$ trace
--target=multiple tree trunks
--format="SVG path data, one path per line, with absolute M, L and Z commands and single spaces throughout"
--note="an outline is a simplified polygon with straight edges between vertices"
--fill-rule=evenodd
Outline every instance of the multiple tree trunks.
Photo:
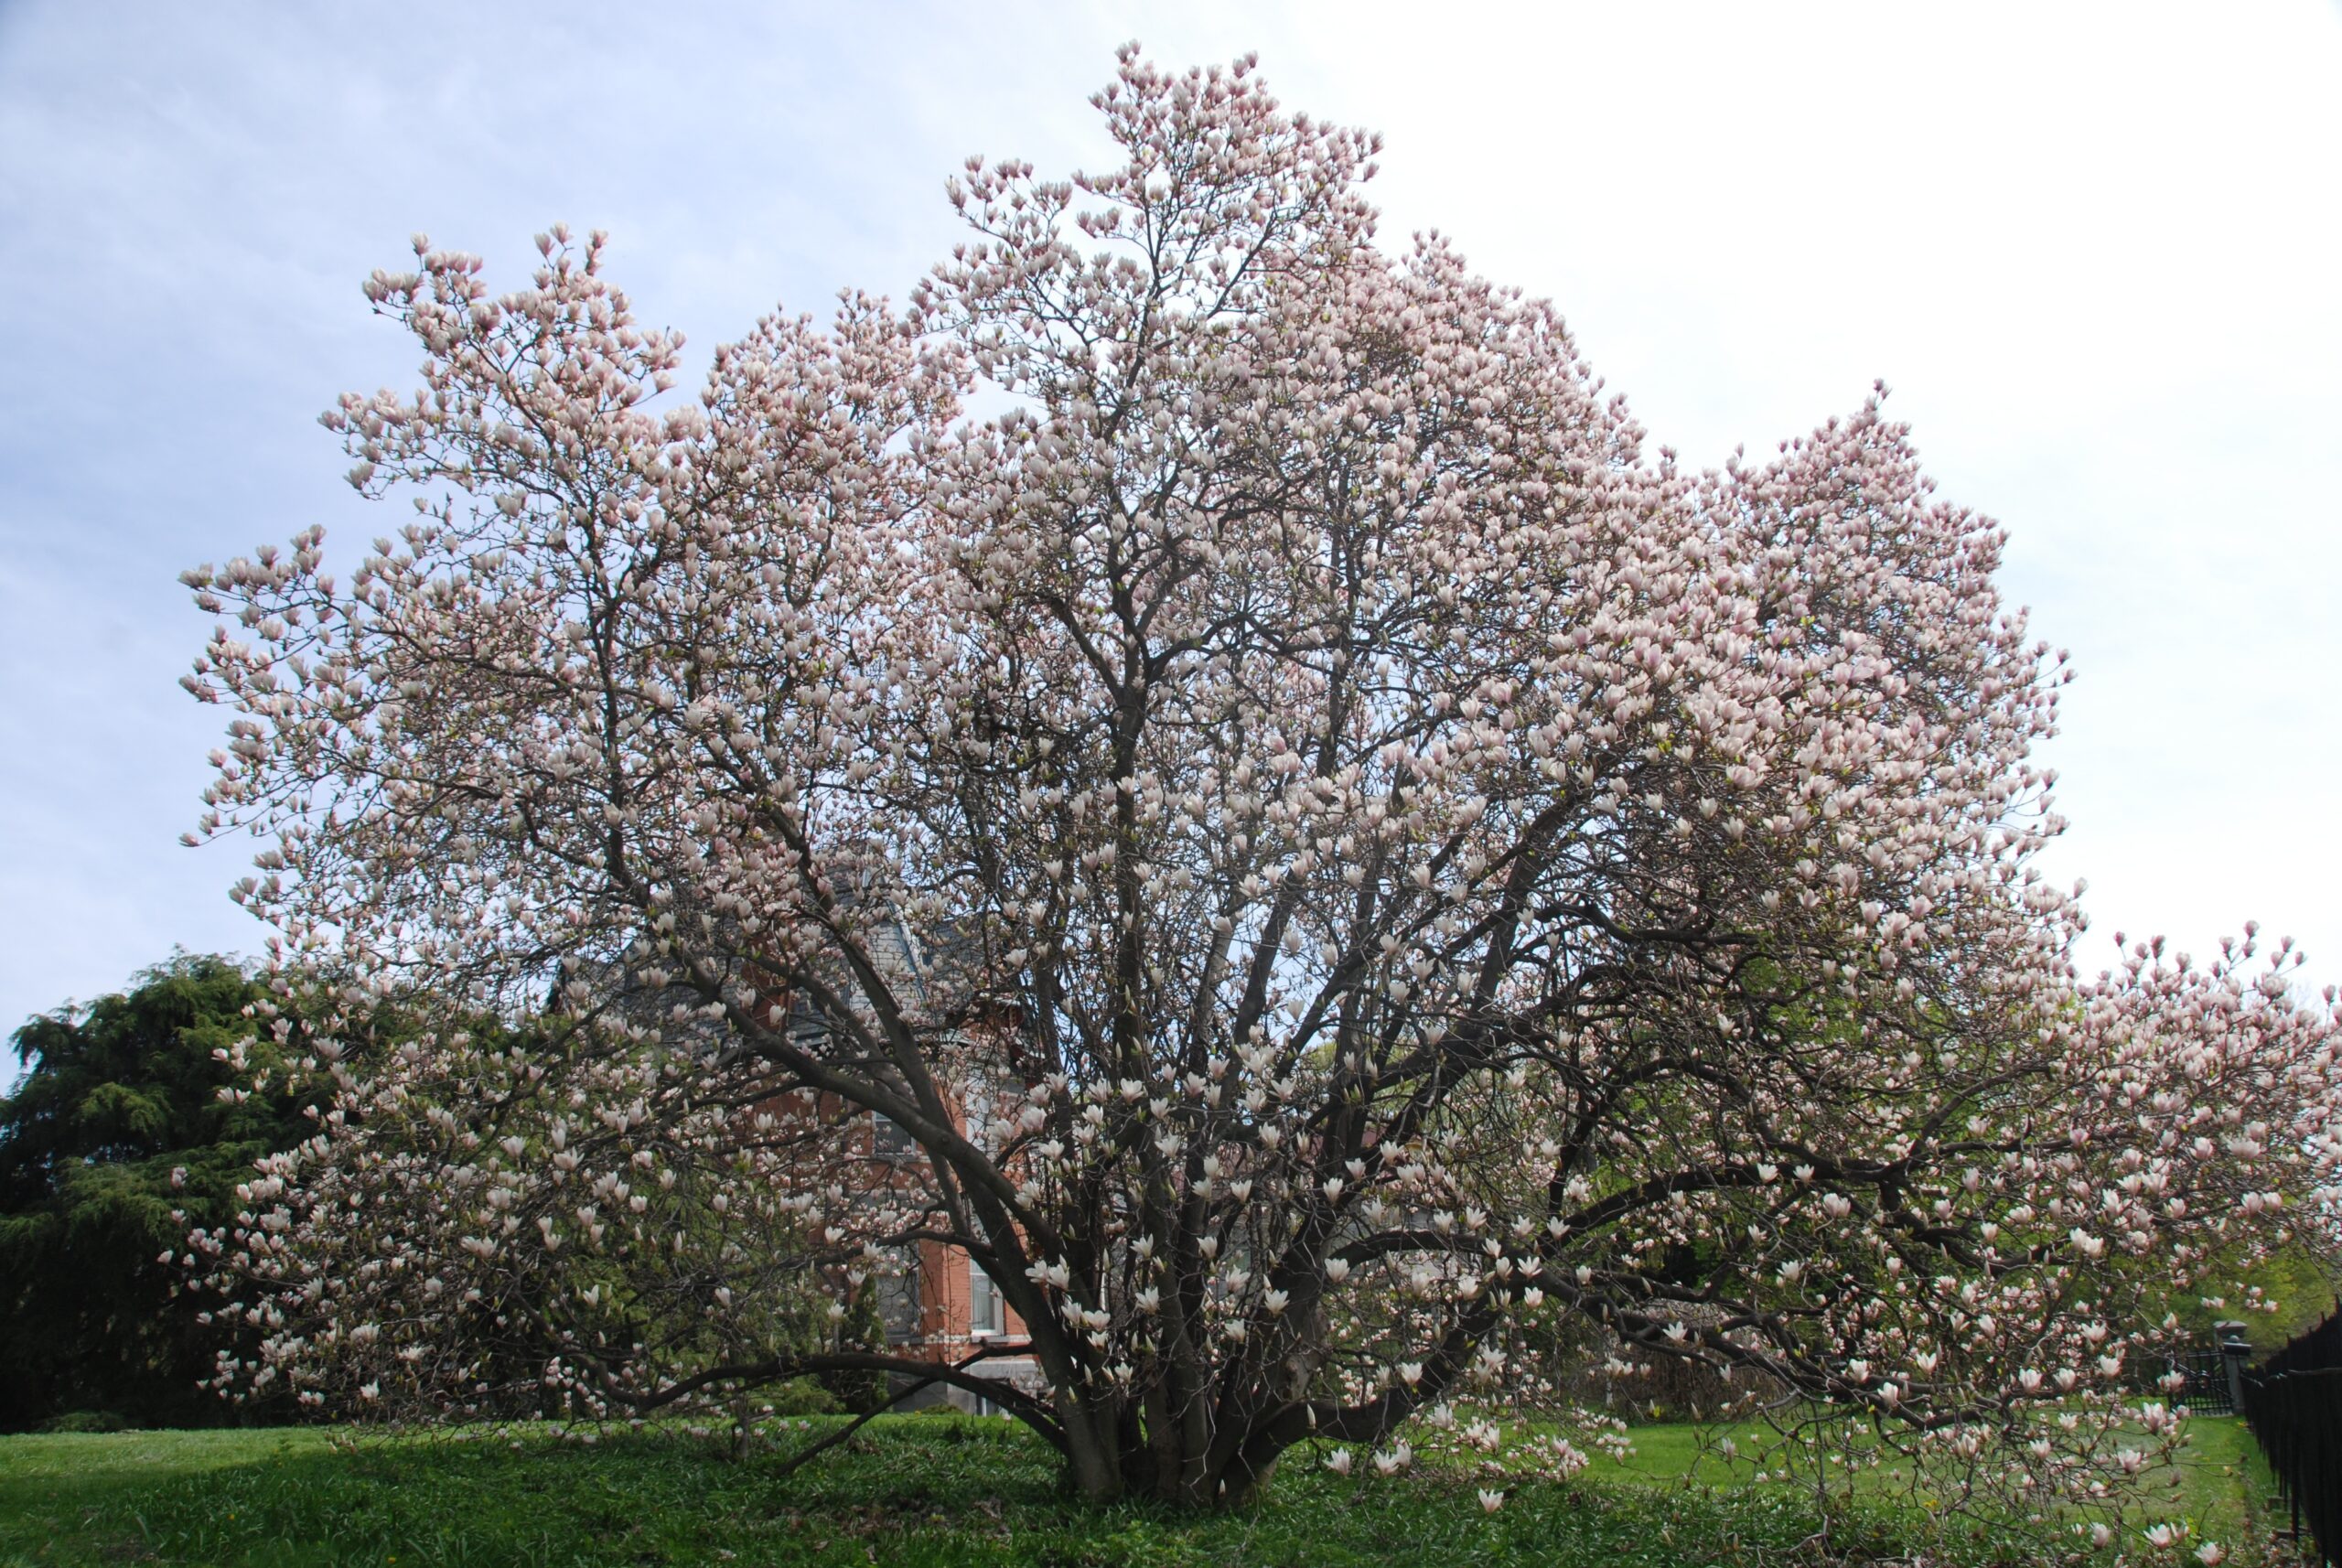
M 2333 1011 L 2294 993 L 2290 943 L 2193 964 L 2143 942 L 2085 979 L 2079 905 L 2036 864 L 2063 824 L 2036 758 L 2068 672 L 1998 591 L 1999 526 L 1937 498 L 1883 392 L 1766 457 L 1689 472 L 1594 377 L 1554 308 L 1476 275 L 1435 232 L 1384 249 L 1365 194 L 1377 140 L 1279 108 L 1250 68 L 1168 73 L 1127 54 L 1096 103 L 1124 162 L 1060 181 L 977 161 L 948 188 L 972 234 L 897 309 L 854 295 L 830 328 L 776 315 L 717 354 L 702 396 L 664 405 L 680 346 L 638 325 L 593 242 L 548 233 L 530 287 L 492 295 L 477 256 L 430 247 L 367 291 L 424 347 L 422 392 L 348 397 L 329 414 L 364 491 L 414 499 L 417 519 L 337 581 L 316 532 L 188 579 L 221 624 L 188 684 L 234 713 L 203 828 L 265 841 L 240 896 L 304 952 L 355 968 L 354 996 L 553 997 L 548 1040 L 518 1054 L 452 1030 L 350 1069 L 318 1045 L 335 1106 L 199 1253 L 264 1341 L 222 1380 L 295 1380 L 311 1397 L 463 1402 L 484 1372 L 466 1337 L 510 1336 L 504 1368 L 603 1408 L 653 1409 L 747 1377 L 864 1369 L 979 1386 L 975 1370 L 877 1353 L 854 1307 L 906 1247 L 963 1251 L 1024 1325 L 1047 1399 L 1000 1390 L 1090 1494 L 1241 1499 L 1296 1443 L 1396 1475 L 1423 1444 L 1518 1475 L 1569 1475 L 1619 1423 L 1581 1409 L 1567 1435 L 1499 1431 L 1476 1405 L 1555 1400 L 1553 1347 L 1589 1325 L 1637 1367 L 1675 1359 L 1868 1416 L 1914 1463 L 2020 1498 L 2121 1485 L 2177 1426 L 2129 1386 L 2154 1344 L 2145 1299 L 2241 1259 L 2342 1169 Z M 872 1116 L 920 1151 L 911 1165 L 873 1168 Z M 791 1094 L 853 1112 L 795 1122 L 755 1109 Z

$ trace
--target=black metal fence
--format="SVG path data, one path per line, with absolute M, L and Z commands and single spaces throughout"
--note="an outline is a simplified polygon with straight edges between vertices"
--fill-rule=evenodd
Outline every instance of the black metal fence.
M 2242 1415 L 2278 1478 L 2291 1509 L 2296 1538 L 2305 1524 L 2321 1557 L 2330 1564 L 2342 1555 L 2342 1309 L 2324 1323 L 2295 1339 L 2241 1378 Z
M 2193 1414 L 2234 1415 L 2240 1413 L 2236 1408 L 2229 1355 L 2218 1348 L 2197 1348 L 2179 1352 L 2167 1358 L 2167 1369 L 2179 1373 L 2184 1380 L 2173 1400 Z

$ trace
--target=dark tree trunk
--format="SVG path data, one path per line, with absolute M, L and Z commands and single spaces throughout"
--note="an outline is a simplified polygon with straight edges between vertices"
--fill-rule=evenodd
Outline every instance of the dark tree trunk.
M 1059 1402 L 1061 1442 L 1067 1487 L 1088 1501 L 1103 1503 L 1130 1495 L 1189 1509 L 1240 1509 L 1250 1505 L 1274 1474 L 1280 1456 L 1295 1438 L 1283 1430 L 1289 1423 L 1259 1422 L 1241 1434 L 1213 1433 L 1208 1423 L 1183 1423 L 1172 1417 L 1160 1393 L 1137 1403 L 1116 1401 L 1101 1406 L 1078 1407 L 1069 1401 Z

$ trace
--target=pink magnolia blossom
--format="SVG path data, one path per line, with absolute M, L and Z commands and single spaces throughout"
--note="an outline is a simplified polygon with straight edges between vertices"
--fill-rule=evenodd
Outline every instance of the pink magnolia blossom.
M 2052 730 L 2064 669 L 1994 588 L 2002 531 L 1939 499 L 1878 396 L 1760 460 L 1687 472 L 1591 374 L 1553 308 L 1478 278 L 1438 235 L 1384 250 L 1364 196 L 1374 141 L 1279 109 L 1249 69 L 1168 74 L 1128 55 L 1097 103 L 1125 162 L 1065 181 L 972 161 L 950 189 L 972 235 L 897 309 L 852 295 L 829 327 L 776 315 L 720 351 L 697 398 L 668 402 L 679 340 L 639 326 L 592 241 L 553 232 L 526 286 L 492 294 L 477 257 L 429 246 L 366 291 L 424 350 L 419 392 L 346 397 L 328 415 L 367 493 L 412 497 L 414 516 L 337 583 L 316 532 L 188 578 L 221 623 L 188 684 L 232 715 L 202 827 L 263 845 L 236 896 L 274 927 L 284 963 L 339 966 L 352 1025 L 317 1137 L 261 1172 L 246 1217 L 202 1243 L 209 1279 L 272 1338 L 221 1380 L 461 1411 L 540 1386 L 587 1414 L 695 1406 L 808 1370 L 934 1369 L 855 1347 L 843 1308 L 914 1244 L 964 1248 L 1027 1326 L 1047 1396 L 1012 1400 L 1088 1494 L 1240 1500 L 1294 1443 L 1356 1444 L 1395 1471 L 1413 1434 L 1495 1466 L 1496 1424 L 1409 1423 L 1434 1407 L 1557 1402 L 1556 1327 L 1585 1324 L 1627 1369 L 1684 1359 L 1870 1418 L 1921 1466 L 2026 1495 L 2122 1484 L 2143 1297 L 2303 1227 L 2329 1227 L 2342 1122 L 2334 1016 L 2247 942 L 2206 967 L 2138 945 L 2095 980 L 2076 969 L 2079 911 L 2033 864 L 2060 824 L 2031 747 Z M 396 1051 L 366 1047 L 363 1018 L 382 1004 L 532 1015 L 552 998 L 545 1036 L 515 1045 L 449 1027 Z M 1518 1473 L 1569 1474 L 1579 1447 L 1505 1438 Z M 920 1157 L 874 1172 L 871 1112 Z M 1622 1444 L 1615 1420 L 1575 1412 L 1581 1440 Z

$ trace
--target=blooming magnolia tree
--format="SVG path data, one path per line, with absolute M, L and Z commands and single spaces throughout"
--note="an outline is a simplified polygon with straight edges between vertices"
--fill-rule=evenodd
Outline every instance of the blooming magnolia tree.
M 2240 1254 L 2331 1197 L 2342 1086 L 2333 1019 L 2243 948 L 2205 969 L 2141 946 L 2095 981 L 2072 967 L 2079 914 L 2030 864 L 2058 824 L 2028 748 L 2051 730 L 2060 671 L 1994 590 L 1999 530 L 1938 500 L 1876 400 L 1761 462 L 1686 473 L 1604 395 L 1550 307 L 1476 278 L 1436 236 L 1386 252 L 1360 193 L 1375 144 L 1276 108 L 1244 67 L 1170 76 L 1131 58 L 1096 102 L 1125 162 L 1063 183 L 972 161 L 950 191 L 974 233 L 897 313 L 854 295 L 829 330 L 777 317 L 718 354 L 697 403 L 664 405 L 680 342 L 637 326 L 601 255 L 556 231 L 530 287 L 493 295 L 475 257 L 432 249 L 367 292 L 424 345 L 423 386 L 337 407 L 361 489 L 412 493 L 416 518 L 337 584 L 315 533 L 189 580 L 222 625 L 190 684 L 236 713 L 203 831 L 250 830 L 265 846 L 239 896 L 280 930 L 286 962 L 330 951 L 392 992 L 490 1004 L 559 988 L 556 1062 L 440 1041 L 344 1080 L 344 1114 L 260 1182 L 244 1225 L 207 1240 L 220 1283 L 279 1332 L 251 1377 L 407 1388 L 460 1408 L 479 1320 L 529 1315 L 535 1373 L 613 1412 L 884 1357 L 844 1346 L 785 1293 L 851 1287 L 907 1240 L 963 1246 L 1026 1322 L 1047 1394 L 1006 1392 L 969 1366 L 898 1368 L 994 1391 L 1057 1446 L 1083 1493 L 1241 1501 L 1295 1443 L 1358 1445 L 1387 1471 L 1423 1442 L 1566 1471 L 1579 1452 L 1561 1438 L 1517 1448 L 1472 1402 L 1536 1393 L 1569 1324 L 1598 1325 L 1628 1362 L 1677 1357 L 1736 1369 L 1769 1401 L 1831 1401 L 1935 1467 L 2023 1492 L 2090 1493 L 2141 1469 L 2176 1417 L 2140 1388 L 2134 1294 Z M 884 1181 L 851 1179 L 862 1112 L 902 1128 L 925 1157 Z M 963 416 L 979 385 L 1010 412 Z
M 237 1190 L 248 1209 L 237 1227 L 195 1232 L 188 1265 L 257 1288 L 231 1310 L 273 1336 L 257 1360 L 224 1355 L 216 1386 L 238 1396 L 291 1386 L 303 1402 L 388 1417 L 607 1413 L 607 1376 L 622 1368 L 632 1393 L 643 1380 L 828 1352 L 828 1369 L 851 1370 L 871 1348 L 840 1333 L 878 1271 L 818 1237 L 821 1205 L 853 1202 L 878 1231 L 912 1224 L 916 1214 L 862 1163 L 830 1157 L 836 1119 L 739 1109 L 705 1078 L 692 1080 L 636 1051 L 590 1047 L 571 1030 L 446 1029 L 392 1045 L 373 1037 L 371 998 L 361 992 L 335 1028 L 279 1041 L 311 1052 L 299 1073 L 333 1091 L 311 1142 L 262 1161 L 255 1179 Z M 736 1380 L 716 1378 L 685 1391 L 714 1405 Z

